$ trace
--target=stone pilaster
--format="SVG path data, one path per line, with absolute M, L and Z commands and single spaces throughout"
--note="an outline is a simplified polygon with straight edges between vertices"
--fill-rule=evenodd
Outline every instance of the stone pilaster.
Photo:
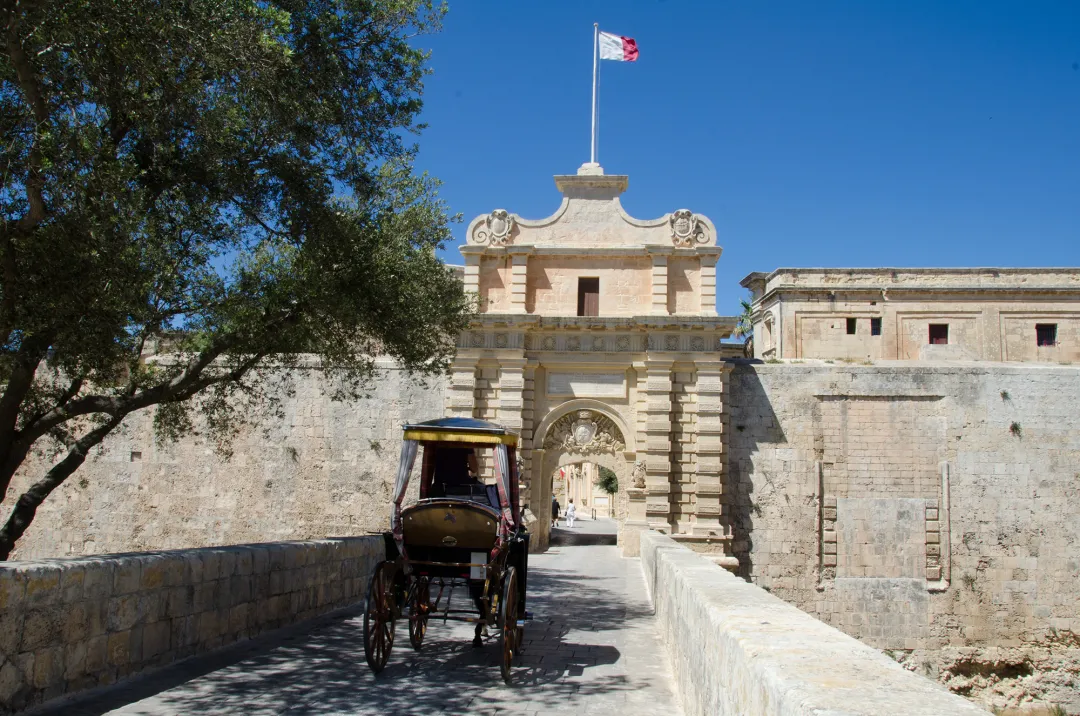
M 447 397 L 447 412 L 449 416 L 470 418 L 475 417 L 476 400 L 476 360 L 459 352 L 458 356 L 451 367 L 450 384 Z
M 651 284 L 652 292 L 650 314 L 655 315 L 668 315 L 668 256 L 666 252 L 662 253 L 650 251 L 652 259 L 652 269 Z
M 527 278 L 527 268 L 528 256 L 530 249 L 526 248 L 511 247 L 507 250 L 512 260 L 511 269 L 510 296 L 511 302 L 510 313 L 519 314 L 526 314 Z
M 719 255 L 702 253 L 700 257 L 701 316 L 712 317 L 717 316 L 716 303 L 716 265 Z
M 647 497 L 646 502 L 646 518 L 652 526 L 669 529 L 672 512 L 671 503 L 671 465 L 672 361 L 649 360 L 644 363 L 646 407 L 644 413 L 644 440 L 639 442 L 639 454 L 644 452 Z
M 730 532 L 725 506 L 726 496 L 723 489 L 726 455 L 723 444 L 726 418 L 724 386 L 730 367 L 720 361 L 698 361 L 696 365 L 697 379 L 695 389 L 696 405 L 696 507 L 694 519 L 693 534 L 703 536 L 728 536 Z
M 523 423 L 522 416 L 524 404 L 523 394 L 525 386 L 524 371 L 526 360 L 522 357 L 513 358 L 500 356 L 499 361 L 498 395 L 495 422 L 517 433 L 521 433 Z
M 539 470 L 541 465 L 533 461 L 533 435 L 535 428 L 533 421 L 533 414 L 535 402 L 535 373 L 536 365 L 535 361 L 530 361 L 524 365 L 522 373 L 523 380 L 522 401 L 522 420 L 519 453 L 522 458 L 522 469 L 519 477 L 521 481 L 520 492 L 524 501 L 532 507 L 531 502 L 533 480 L 533 469 Z M 535 507 L 531 510 L 536 513 Z
M 464 254 L 465 265 L 463 278 L 464 284 L 464 291 L 468 294 L 475 296 L 479 294 L 479 282 L 480 266 L 482 253 L 472 252 Z

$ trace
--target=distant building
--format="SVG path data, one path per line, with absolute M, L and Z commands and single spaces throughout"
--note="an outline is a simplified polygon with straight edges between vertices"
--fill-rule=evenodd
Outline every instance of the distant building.
M 769 273 L 751 273 L 740 284 L 752 292 L 754 351 L 756 358 L 867 360 L 954 360 L 1080 362 L 1080 268 L 834 269 L 803 269 L 781 268 Z

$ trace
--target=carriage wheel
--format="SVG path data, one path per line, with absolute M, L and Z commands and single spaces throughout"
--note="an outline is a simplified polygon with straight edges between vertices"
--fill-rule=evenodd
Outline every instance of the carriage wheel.
M 370 582 L 366 600 L 363 623 L 364 649 L 367 662 L 374 673 L 380 673 L 387 663 L 394 639 L 394 598 L 393 585 L 396 568 L 395 562 L 385 561 L 377 566 Z
M 501 674 L 505 683 L 511 684 L 511 665 L 518 650 L 517 603 L 518 599 L 516 569 L 509 567 L 504 576 L 501 604 L 502 654 L 500 665 Z
M 415 650 L 420 651 L 426 633 L 429 616 L 430 602 L 430 592 L 429 581 L 427 577 L 418 577 L 410 591 L 409 602 L 409 637 L 410 643 Z

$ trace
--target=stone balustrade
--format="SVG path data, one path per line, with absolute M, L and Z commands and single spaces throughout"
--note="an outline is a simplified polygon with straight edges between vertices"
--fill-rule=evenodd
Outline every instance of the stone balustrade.
M 72 693 L 110 684 L 127 677 L 352 604 L 364 598 L 372 568 L 385 555 L 382 537 L 369 537 L 258 544 L 30 562 L 0 562 L 0 713 L 15 711 Z
M 641 533 L 641 558 L 659 629 L 669 651 L 677 688 L 687 716 L 702 714 L 810 715 L 827 713 L 834 716 L 902 713 L 911 715 L 986 714 L 982 709 L 936 684 L 901 667 L 884 654 L 831 627 L 738 577 L 663 535 L 650 531 Z

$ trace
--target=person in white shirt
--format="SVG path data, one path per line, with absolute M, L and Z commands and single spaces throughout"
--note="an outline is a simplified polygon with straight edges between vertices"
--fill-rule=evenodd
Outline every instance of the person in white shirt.
M 576 508 L 572 499 L 569 499 L 565 514 L 566 525 L 569 529 L 573 527 L 576 516 Z

